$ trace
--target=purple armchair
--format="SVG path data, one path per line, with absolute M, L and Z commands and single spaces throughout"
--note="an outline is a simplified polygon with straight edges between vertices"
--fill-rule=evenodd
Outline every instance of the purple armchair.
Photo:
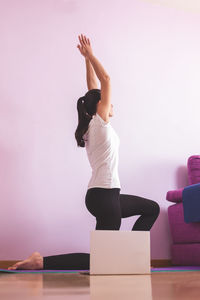
M 168 214 L 169 222 L 172 238 L 173 243 L 171 247 L 172 265 L 200 265 L 200 222 L 186 223 L 184 220 L 184 209 L 182 199 L 182 195 L 184 188 L 181 189 L 167 192 L 166 199 L 177 204 L 168 207 Z M 194 155 L 189 157 L 187 165 L 188 171 L 188 175 L 189 185 L 200 183 L 200 155 Z

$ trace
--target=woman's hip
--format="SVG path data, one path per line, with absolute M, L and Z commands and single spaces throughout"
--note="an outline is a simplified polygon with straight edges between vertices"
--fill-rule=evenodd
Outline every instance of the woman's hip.
M 90 213 L 96 217 L 101 215 L 104 214 L 112 214 L 116 212 L 119 213 L 120 211 L 120 203 L 119 198 L 120 192 L 120 188 L 113 188 L 109 189 L 105 188 L 95 187 L 96 188 L 92 188 L 88 189 L 85 198 L 85 203 L 87 208 Z

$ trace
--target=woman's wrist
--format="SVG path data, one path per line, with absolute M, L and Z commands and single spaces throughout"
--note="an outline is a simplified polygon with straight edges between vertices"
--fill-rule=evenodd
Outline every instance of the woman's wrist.
M 94 56 L 93 53 L 91 53 L 87 55 L 86 58 L 89 60 Z

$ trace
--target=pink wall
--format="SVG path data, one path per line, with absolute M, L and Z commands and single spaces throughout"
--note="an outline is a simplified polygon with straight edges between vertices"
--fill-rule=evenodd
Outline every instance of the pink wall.
M 137 194 L 157 201 L 161 207 L 161 213 L 151 232 L 152 259 L 166 259 L 170 257 L 169 249 L 171 241 L 167 216 L 167 208 L 169 204 L 165 199 L 166 192 L 170 189 L 178 188 L 187 182 L 184 166 L 190 155 L 199 154 L 200 145 L 199 136 L 199 105 L 200 91 L 199 87 L 200 69 L 200 10 L 188 6 L 179 7 L 177 1 L 167 1 L 162 5 L 161 1 L 124 0 L 112 1 L 18 0 L 0 1 L 0 64 L 1 68 L 0 77 L 0 196 L 1 200 L 0 219 L 0 259 L 22 259 L 36 250 L 43 255 L 89 251 L 89 232 L 95 228 L 95 221 L 85 207 L 84 198 L 91 173 L 85 150 L 77 148 L 74 136 L 77 123 L 76 100 L 86 92 L 86 85 L 84 60 L 76 48 L 78 40 L 76 35 L 83 33 L 89 36 L 93 44 L 94 53 L 104 65 L 112 80 L 112 99 L 115 115 L 111 122 L 121 139 L 119 171 L 123 193 Z M 129 218 L 122 221 L 121 230 L 129 230 L 136 218 Z

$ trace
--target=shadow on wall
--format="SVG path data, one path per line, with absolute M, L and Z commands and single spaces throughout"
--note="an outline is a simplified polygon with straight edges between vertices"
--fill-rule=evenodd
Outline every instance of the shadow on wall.
M 159 216 L 152 228 L 150 232 L 151 232 L 151 259 L 170 259 L 171 254 L 171 250 L 170 250 L 172 242 L 168 218 L 168 210 L 165 208 L 161 207 Z
M 186 164 L 185 166 L 181 166 L 177 168 L 176 175 L 176 185 L 177 189 L 179 189 L 189 185 L 188 180 L 188 172 Z

